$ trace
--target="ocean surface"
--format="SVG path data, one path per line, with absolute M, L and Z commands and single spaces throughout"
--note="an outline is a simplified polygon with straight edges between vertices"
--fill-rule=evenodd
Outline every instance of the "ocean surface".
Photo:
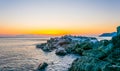
M 70 65 L 75 58 L 77 58 L 77 56 L 71 55 L 67 55 L 63 57 L 57 56 L 55 55 L 55 51 L 48 53 L 43 52 L 41 49 L 36 48 L 36 44 L 45 43 L 47 39 L 50 39 L 48 38 L 0 38 L 0 71 L 32 71 L 36 70 L 39 64 L 43 62 L 47 62 L 49 65 L 46 70 L 47 71 L 67 71 L 67 70 L 70 66 Z
M 50 65 L 46 68 L 46 71 L 67 71 L 71 64 L 74 59 L 78 58 L 78 55 L 71 55 L 61 56 L 57 56 L 55 55 L 55 51 L 47 53 L 44 52 L 40 49 L 36 48 L 36 44 L 44 43 L 50 38 L 0 38 L 0 71 L 35 71 L 40 63 L 45 62 L 46 62 Z M 100 37 L 97 37 L 99 40 L 104 39 Z M 103 38 L 106 39 L 112 39 L 110 38 Z

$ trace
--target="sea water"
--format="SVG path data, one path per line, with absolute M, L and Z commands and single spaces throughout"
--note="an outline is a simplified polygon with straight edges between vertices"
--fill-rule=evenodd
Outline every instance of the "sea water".
M 40 63 L 45 62 L 47 62 L 49 64 L 47 68 L 46 67 L 46 71 L 67 71 L 71 64 L 73 60 L 77 58 L 79 56 L 75 55 L 71 55 L 61 56 L 57 56 L 55 53 L 55 51 L 47 53 L 42 51 L 41 49 L 36 48 L 36 44 L 44 43 L 50 38 L 0 38 L 0 71 L 35 71 Z

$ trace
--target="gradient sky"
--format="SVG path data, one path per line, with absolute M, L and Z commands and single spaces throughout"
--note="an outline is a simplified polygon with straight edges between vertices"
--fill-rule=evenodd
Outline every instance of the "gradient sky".
M 120 25 L 120 0 L 0 0 L 0 34 L 43 34 L 62 35 L 66 34 L 85 35 L 100 34 L 106 32 L 111 32 L 116 31 L 116 27 L 119 25 Z

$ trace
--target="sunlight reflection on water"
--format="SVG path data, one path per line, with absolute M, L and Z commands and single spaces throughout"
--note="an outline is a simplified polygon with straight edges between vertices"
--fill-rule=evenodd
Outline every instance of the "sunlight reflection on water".
M 30 70 L 32 71 L 36 69 L 40 63 L 44 62 L 44 61 L 48 63 L 49 65 L 46 70 L 47 71 L 67 71 L 67 70 L 74 59 L 78 57 L 77 56 L 71 55 L 67 55 L 63 57 L 56 56 L 54 51 L 49 53 L 46 53 L 41 50 L 42 49 L 38 49 L 34 46 L 39 43 L 43 43 L 46 42 L 46 39 L 44 40 L 40 38 L 0 38 L 0 71 L 30 71 Z

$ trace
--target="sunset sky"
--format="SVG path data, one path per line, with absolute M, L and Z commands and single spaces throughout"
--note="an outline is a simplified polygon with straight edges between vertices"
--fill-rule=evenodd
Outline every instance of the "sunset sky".
M 120 26 L 120 0 L 0 0 L 0 34 L 10 34 L 14 35 L 19 34 L 40 34 L 49 35 L 47 34 L 54 35 L 63 35 L 67 34 L 80 35 L 97 35 L 106 32 L 111 32 L 116 31 L 116 28 L 119 24 Z

